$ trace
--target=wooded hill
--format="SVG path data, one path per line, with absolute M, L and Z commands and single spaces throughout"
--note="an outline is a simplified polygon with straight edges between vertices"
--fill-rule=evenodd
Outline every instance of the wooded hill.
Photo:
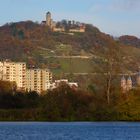
M 119 41 L 124 44 L 127 45 L 136 47 L 140 48 L 140 39 L 134 36 L 126 35 L 124 36 L 119 37 Z
M 5 24 L 5 25 L 0 27 L 0 59 L 10 59 L 14 61 L 26 61 L 29 66 L 45 67 L 47 66 L 51 69 L 55 71 L 72 72 L 82 72 L 89 73 L 93 71 L 90 68 L 85 70 L 80 68 L 80 70 L 70 71 L 68 64 L 77 66 L 78 65 L 82 67 L 84 64 L 86 68 L 91 66 L 91 64 L 98 62 L 105 50 L 109 47 L 118 46 L 120 53 L 121 58 L 126 67 L 123 69 L 132 70 L 138 70 L 139 65 L 138 61 L 140 57 L 140 50 L 138 47 L 136 48 L 134 43 L 131 43 L 132 41 L 135 42 L 136 39 L 124 39 L 124 37 L 120 37 L 117 41 L 113 39 L 110 35 L 103 33 L 97 28 L 92 25 L 86 24 L 86 33 L 74 33 L 74 36 L 67 33 L 59 33 L 53 32 L 47 27 L 31 21 L 24 21 L 22 22 Z M 88 56 L 90 59 L 82 59 L 76 63 L 77 60 L 70 57 L 70 59 L 62 58 L 65 56 Z M 64 56 L 61 58 L 54 58 L 57 56 Z M 100 53 L 96 52 L 100 49 Z M 138 46 L 138 43 L 135 44 Z M 90 58 L 93 57 L 93 59 Z

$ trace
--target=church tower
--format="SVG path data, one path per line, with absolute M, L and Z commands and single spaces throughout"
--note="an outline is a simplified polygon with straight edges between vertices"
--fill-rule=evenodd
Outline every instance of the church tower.
M 129 76 L 127 80 L 127 91 L 131 90 L 133 86 L 132 84 L 132 80 L 130 76 Z
M 124 76 L 121 78 L 121 88 L 122 92 L 126 92 L 126 80 Z
M 49 12 L 47 12 L 46 17 L 46 25 L 50 27 L 51 27 L 52 21 L 51 17 L 51 13 Z
M 137 86 L 140 87 L 140 71 L 137 76 L 137 80 L 136 78 L 137 82 Z

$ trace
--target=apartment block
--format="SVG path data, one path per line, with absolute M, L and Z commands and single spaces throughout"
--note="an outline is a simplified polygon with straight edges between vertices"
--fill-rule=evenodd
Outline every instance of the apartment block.
M 8 81 L 12 82 L 16 82 L 17 85 L 17 89 L 20 90 L 25 90 L 26 88 L 26 63 L 22 62 L 16 62 L 6 61 L 2 61 L 4 62 L 0 62 L 0 80 Z
M 26 72 L 26 85 L 27 83 L 26 89 L 29 91 L 35 91 L 39 93 L 40 93 L 49 89 L 50 89 L 50 87 L 52 80 L 52 73 L 47 69 L 28 69 Z

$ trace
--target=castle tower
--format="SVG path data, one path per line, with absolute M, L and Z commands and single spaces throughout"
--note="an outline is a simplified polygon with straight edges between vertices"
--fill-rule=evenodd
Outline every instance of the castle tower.
M 132 84 L 132 80 L 130 76 L 129 76 L 127 80 L 127 91 L 131 90 L 133 86 Z
M 50 27 L 51 27 L 52 20 L 51 17 L 51 13 L 49 12 L 47 12 L 46 17 L 46 25 Z
M 140 71 L 137 76 L 137 84 L 140 88 Z
M 121 90 L 124 92 L 126 92 L 126 80 L 124 76 L 121 78 Z

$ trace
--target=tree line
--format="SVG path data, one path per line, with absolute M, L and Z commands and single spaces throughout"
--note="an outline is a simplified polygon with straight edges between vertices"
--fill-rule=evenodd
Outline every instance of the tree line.
M 3 121 L 136 121 L 140 120 L 140 100 L 139 89 L 132 90 L 128 93 L 121 93 L 121 91 L 115 91 L 110 97 L 110 105 L 107 101 L 104 93 L 98 94 L 94 92 L 94 90 L 89 91 L 89 92 L 71 88 L 67 84 L 63 84 L 59 87 L 53 90 L 48 91 L 44 94 L 40 95 L 35 92 L 25 92 L 13 91 L 13 89 L 9 87 L 10 82 L 1 81 L 0 84 L 0 120 Z

